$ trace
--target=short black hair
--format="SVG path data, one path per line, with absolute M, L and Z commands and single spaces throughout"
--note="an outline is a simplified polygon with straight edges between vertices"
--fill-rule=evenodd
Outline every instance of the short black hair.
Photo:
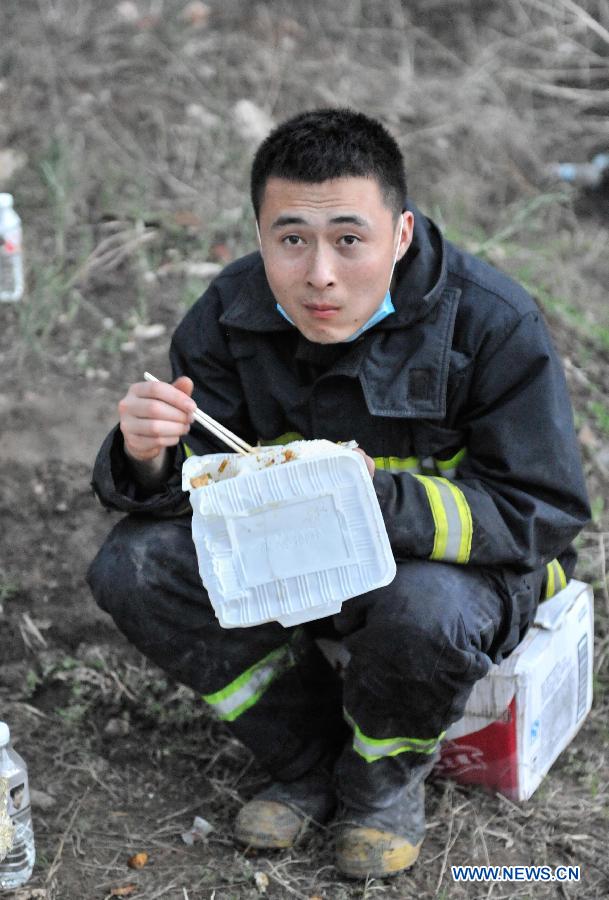
M 252 164 L 250 185 L 252 202 L 257 221 L 266 184 L 269 178 L 274 177 L 315 184 L 341 177 L 374 177 L 379 184 L 384 201 L 396 217 L 404 210 L 407 194 L 407 186 L 403 156 L 395 140 L 380 122 L 365 115 L 347 108 L 328 108 L 303 112 L 283 122 L 270 133 L 257 150 Z

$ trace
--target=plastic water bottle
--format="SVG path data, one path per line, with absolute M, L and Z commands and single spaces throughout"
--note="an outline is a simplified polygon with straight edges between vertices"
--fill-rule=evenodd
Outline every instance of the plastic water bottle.
M 609 153 L 600 153 L 595 155 L 590 162 L 578 163 L 565 162 L 552 164 L 550 168 L 550 174 L 554 177 L 582 188 L 598 188 L 609 175 Z
M 11 194 L 5 193 L 0 193 L 0 301 L 17 301 L 22 298 L 24 287 L 22 247 L 22 228 L 21 221 L 13 206 L 13 198 Z
M 24 884 L 31 876 L 35 859 L 35 849 L 31 815 L 27 768 L 23 759 L 11 748 L 9 728 L 4 722 L 0 722 L 0 799 L 4 798 L 3 806 L 0 810 L 0 891 L 11 890 Z M 7 855 L 3 855 L 6 845 L 2 846 L 2 841 L 8 836 L 9 847 Z M 11 824 L 13 833 L 10 835 Z

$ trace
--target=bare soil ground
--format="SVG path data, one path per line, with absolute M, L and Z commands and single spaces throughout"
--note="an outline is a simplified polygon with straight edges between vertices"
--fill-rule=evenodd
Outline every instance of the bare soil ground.
M 609 13 L 605 2 L 510 0 L 506 3 L 338 0 L 321 3 L 157 0 L 96 4 L 91 0 L 23 0 L 3 3 L 0 12 L 0 189 L 13 191 L 25 228 L 29 287 L 22 303 L 0 305 L 0 514 L 0 718 L 8 721 L 31 770 L 37 849 L 36 871 L 22 898 L 89 900 L 125 896 L 154 900 L 228 900 L 235 897 L 316 898 L 607 897 L 609 888 L 606 840 L 609 816 L 609 601 L 606 577 L 609 469 L 609 317 L 607 310 L 609 202 L 606 188 L 573 190 L 548 178 L 549 164 L 558 160 L 585 161 L 608 148 Z M 524 281 L 538 296 L 565 362 L 595 517 L 581 542 L 580 576 L 596 587 L 595 706 L 583 729 L 529 802 L 521 804 L 438 780 L 429 787 L 427 841 L 417 869 L 390 882 L 346 883 L 334 869 L 330 831 L 311 828 L 292 851 L 258 854 L 238 849 L 231 836 L 232 816 L 265 780 L 250 757 L 184 688 L 170 682 L 129 647 L 94 604 L 83 581 L 87 565 L 116 517 L 98 507 L 89 487 L 91 460 L 115 417 L 116 401 L 145 368 L 165 377 L 168 334 L 218 266 L 252 247 L 253 225 L 246 197 L 249 159 L 268 124 L 303 108 L 347 103 L 384 119 L 406 152 L 413 196 L 454 238 Z M 458 885 L 451 880 L 451 863 L 580 864 L 581 884 Z M 188 847 L 181 838 L 198 814 L 215 827 L 207 840 Z M 129 869 L 128 859 L 137 852 L 149 853 L 143 869 Z

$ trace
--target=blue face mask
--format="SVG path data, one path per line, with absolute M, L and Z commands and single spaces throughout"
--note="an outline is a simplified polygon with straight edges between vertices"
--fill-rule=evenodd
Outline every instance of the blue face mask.
M 383 300 L 378 308 L 368 320 L 353 335 L 340 342 L 351 342 L 358 338 L 359 336 L 391 314 L 395 311 L 392 301 L 390 291 L 388 290 Z M 278 302 L 275 307 L 286 320 L 296 327 L 294 323 Z

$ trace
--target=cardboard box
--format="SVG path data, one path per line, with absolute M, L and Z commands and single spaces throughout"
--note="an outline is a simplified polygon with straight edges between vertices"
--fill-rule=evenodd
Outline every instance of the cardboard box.
M 589 585 L 572 580 L 565 589 L 540 605 L 535 622 L 523 641 L 510 656 L 475 685 L 467 704 L 464 717 L 449 729 L 442 748 L 442 756 L 434 772 L 466 784 L 481 784 L 516 801 L 526 800 L 533 794 L 556 759 L 578 731 L 591 707 L 592 699 L 593 632 L 593 592 Z

